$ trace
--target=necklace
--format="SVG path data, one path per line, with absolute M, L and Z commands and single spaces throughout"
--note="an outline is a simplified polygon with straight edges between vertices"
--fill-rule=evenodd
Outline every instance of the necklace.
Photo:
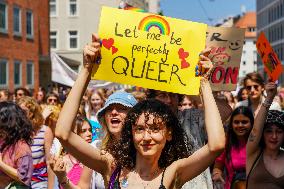
M 158 166 L 157 169 L 152 173 L 149 174 L 151 175 L 140 175 L 135 169 L 134 172 L 137 178 L 139 175 L 140 182 L 143 186 L 144 189 L 146 189 L 150 187 L 151 183 L 152 180 L 148 181 L 143 180 L 142 177 L 144 178 L 151 179 L 156 176 L 157 176 L 160 170 Z

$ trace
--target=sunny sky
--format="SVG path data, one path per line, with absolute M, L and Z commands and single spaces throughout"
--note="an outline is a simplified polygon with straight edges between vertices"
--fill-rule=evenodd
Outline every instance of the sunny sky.
M 165 16 L 184 19 L 192 21 L 201 22 L 205 23 L 210 25 L 218 23 L 225 18 L 229 16 L 233 16 L 241 14 L 242 10 L 249 11 L 255 11 L 256 7 L 256 0 L 161 0 L 161 8 Z

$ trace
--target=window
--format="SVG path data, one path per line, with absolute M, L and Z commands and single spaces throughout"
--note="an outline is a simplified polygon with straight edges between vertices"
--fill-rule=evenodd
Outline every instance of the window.
M 31 11 L 27 11 L 26 14 L 26 28 L 27 38 L 33 38 L 33 31 L 34 33 L 33 28 L 33 13 Z
M 50 34 L 50 46 L 52 49 L 56 49 L 57 47 L 57 31 L 51 31 Z
M 13 10 L 13 30 L 15 35 L 20 35 L 21 33 L 21 11 L 19 7 L 14 7 Z
M 72 16 L 77 16 L 77 0 L 69 0 L 69 15 Z
M 57 16 L 57 15 L 56 0 L 51 0 L 49 1 L 50 7 L 50 15 L 51 17 L 54 16 L 52 17 L 56 16 Z
M 27 85 L 33 85 L 34 83 L 34 68 L 33 61 L 32 63 L 31 61 L 27 63 L 26 72 L 27 81 Z
M 22 74 L 21 63 L 20 61 L 15 61 L 14 64 L 14 83 L 17 87 L 17 85 L 21 85 L 21 78 Z
M 246 61 L 243 61 L 243 65 L 246 65 Z
M 78 32 L 76 31 L 69 31 L 69 47 L 70 49 L 74 49 L 78 48 Z
M 0 2 L 0 32 L 7 33 L 8 27 L 8 18 L 7 5 L 3 3 Z
M 6 87 L 8 83 L 8 63 L 6 59 L 0 59 L 0 86 L 2 87 Z

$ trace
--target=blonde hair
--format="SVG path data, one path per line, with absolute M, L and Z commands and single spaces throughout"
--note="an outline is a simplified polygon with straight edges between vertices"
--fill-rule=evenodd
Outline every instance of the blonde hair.
M 36 132 L 44 123 L 44 119 L 42 115 L 42 111 L 41 107 L 36 101 L 36 100 L 31 97 L 27 96 L 25 96 L 20 99 L 19 100 L 18 104 L 21 105 L 23 105 L 28 108 L 32 116 L 28 115 L 33 127 L 35 130 Z

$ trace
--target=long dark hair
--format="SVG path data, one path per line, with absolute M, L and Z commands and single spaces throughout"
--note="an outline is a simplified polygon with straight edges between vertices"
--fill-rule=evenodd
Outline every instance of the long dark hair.
M 7 101 L 1 102 L 0 103 L 0 132 L 2 136 L 5 136 L 2 138 L 4 142 L 1 147 L 0 150 L 2 152 L 7 148 L 11 146 L 14 146 L 18 141 L 22 140 L 26 142 L 28 144 L 32 144 L 33 128 L 31 123 L 27 117 L 24 111 L 16 104 L 12 102 Z
M 177 117 L 168 106 L 157 100 L 151 99 L 142 101 L 135 105 L 129 112 L 125 120 L 124 126 L 122 131 L 122 135 L 120 141 L 116 143 L 112 146 L 113 150 L 113 155 L 116 160 L 117 165 L 132 170 L 135 166 L 136 159 L 136 155 L 137 151 L 134 145 L 132 131 L 132 126 L 135 125 L 138 119 L 143 113 L 146 114 L 146 120 L 148 115 L 152 115 L 156 118 L 161 118 L 165 124 L 167 129 L 169 129 L 172 133 L 172 140 L 166 142 L 165 146 L 162 151 L 161 155 L 158 162 L 160 168 L 164 168 L 168 166 L 175 161 L 179 159 L 188 157 L 190 155 L 192 147 L 189 148 L 187 145 L 189 144 L 185 133 L 181 126 Z
M 237 115 L 241 114 L 249 118 L 251 126 L 251 130 L 252 129 L 254 122 L 254 117 L 252 112 L 250 108 L 244 106 L 240 106 L 233 111 L 229 121 L 228 130 L 227 132 L 226 143 L 225 151 L 226 155 L 226 159 L 229 160 L 231 159 L 230 153 L 233 146 L 235 147 L 239 147 L 240 146 L 240 142 L 237 137 L 232 127 L 234 117 Z M 246 140 L 247 140 L 250 133 L 250 131 L 249 131 L 246 136 Z

